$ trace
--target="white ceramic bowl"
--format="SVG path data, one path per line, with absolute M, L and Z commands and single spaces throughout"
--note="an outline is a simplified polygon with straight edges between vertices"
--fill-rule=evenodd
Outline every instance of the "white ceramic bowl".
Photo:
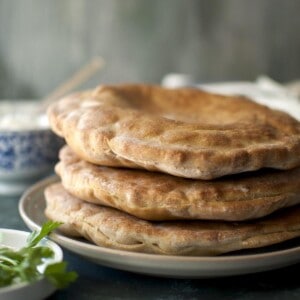
M 26 283 L 16 284 L 6 287 L 0 288 L 0 300 L 37 300 L 44 299 L 53 293 L 57 289 L 45 279 L 41 279 L 33 283 Z M 3 247 L 21 248 L 26 245 L 26 240 L 29 234 L 29 232 L 15 230 L 9 229 L 0 229 L 1 239 L 0 245 Z M 63 257 L 63 253 L 60 247 L 55 243 L 47 239 L 43 239 L 40 243 L 44 246 L 50 247 L 54 253 L 54 258 L 47 261 L 47 264 L 58 262 L 62 261 Z
M 11 195 L 19 195 L 30 185 L 35 181 L 53 172 L 53 168 L 58 158 L 58 151 L 63 144 L 63 140 L 57 136 L 50 130 L 46 114 L 39 111 L 37 101 L 15 101 L 0 101 L 0 194 Z

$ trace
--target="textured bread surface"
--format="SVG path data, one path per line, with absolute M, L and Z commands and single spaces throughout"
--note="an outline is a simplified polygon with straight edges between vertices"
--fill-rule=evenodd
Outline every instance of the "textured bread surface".
M 138 217 L 148 220 L 193 219 L 227 220 L 238 221 L 262 217 L 282 208 L 300 203 L 300 168 L 285 171 L 269 170 L 247 174 L 240 174 L 211 181 L 196 180 L 181 178 L 166 174 L 138 170 L 104 167 L 98 166 L 82 160 L 67 146 L 60 151 L 60 161 L 55 168 L 56 172 L 60 177 L 64 188 L 73 195 L 88 202 L 114 207 Z
M 60 229 L 67 235 L 83 237 L 102 247 L 139 252 L 174 255 L 198 255 L 211 256 L 242 249 L 261 247 L 277 243 L 300 236 L 300 207 L 286 209 L 262 219 L 254 221 L 242 222 L 182 221 L 156 222 L 145 221 L 115 209 L 85 202 L 69 194 L 59 182 L 46 188 L 45 192 L 46 202 L 45 214 L 49 219 L 65 223 Z
M 230 174 L 260 169 L 266 167 L 281 169 L 289 169 L 300 166 L 300 123 L 285 113 L 273 110 L 241 97 L 232 97 L 216 95 L 192 88 L 168 89 L 157 86 L 140 84 L 134 85 L 122 85 L 102 86 L 94 90 L 70 95 L 51 105 L 48 110 L 50 125 L 57 134 L 65 138 L 67 143 L 80 158 L 95 164 L 118 167 L 142 168 L 153 171 L 159 171 L 182 177 L 200 179 L 211 179 Z

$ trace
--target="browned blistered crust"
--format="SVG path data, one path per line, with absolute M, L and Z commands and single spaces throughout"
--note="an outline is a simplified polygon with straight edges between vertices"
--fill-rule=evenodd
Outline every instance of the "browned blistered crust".
M 118 167 L 142 168 L 153 171 L 159 171 L 182 177 L 201 179 L 211 179 L 230 174 L 260 169 L 266 167 L 282 169 L 289 169 L 300 166 L 300 123 L 283 112 L 273 110 L 240 97 L 229 97 L 217 95 L 191 88 L 171 89 L 150 85 L 136 84 L 138 85 L 122 85 L 102 86 L 94 90 L 71 95 L 51 105 L 48 114 L 52 129 L 59 135 L 64 137 L 71 148 L 83 159 L 95 164 Z
M 192 219 L 225 220 L 238 221 L 262 217 L 269 214 L 278 209 L 300 203 L 300 168 L 285 171 L 271 170 L 246 174 L 241 174 L 211 181 L 195 180 L 176 177 L 171 175 L 151 172 L 140 170 L 124 169 L 98 166 L 79 159 L 69 147 L 64 147 L 60 152 L 60 161 L 56 166 L 55 170 L 61 178 L 63 186 L 68 192 L 81 199 L 93 203 L 114 207 L 141 218 L 149 220 Z
M 47 205 L 45 214 L 49 219 L 65 223 L 61 228 L 66 234 L 73 236 L 82 236 L 100 246 L 123 250 L 148 253 L 175 255 L 216 255 L 236 250 L 261 247 L 277 243 L 300 236 L 300 206 L 286 209 L 262 219 L 254 221 L 240 222 L 179 221 L 159 222 L 145 221 L 112 208 L 87 203 L 67 193 L 59 182 L 48 187 L 45 192 Z

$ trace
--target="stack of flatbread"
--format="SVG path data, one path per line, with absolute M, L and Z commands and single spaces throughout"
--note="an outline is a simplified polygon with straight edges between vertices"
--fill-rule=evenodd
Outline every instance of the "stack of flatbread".
M 300 157 L 300 123 L 285 113 L 268 108 L 241 97 L 222 96 L 191 88 L 169 89 L 157 86 L 137 84 L 129 85 L 101 86 L 93 90 L 70 95 L 51 105 L 47 111 L 53 131 L 65 139 L 66 145 L 60 152 L 60 160 L 55 169 L 61 180 L 45 189 L 46 203 L 45 215 L 50 219 L 64 223 L 60 228 L 66 235 L 83 237 L 100 246 L 138 252 L 174 255 L 216 255 L 236 250 L 261 247 L 285 241 L 300 236 Z

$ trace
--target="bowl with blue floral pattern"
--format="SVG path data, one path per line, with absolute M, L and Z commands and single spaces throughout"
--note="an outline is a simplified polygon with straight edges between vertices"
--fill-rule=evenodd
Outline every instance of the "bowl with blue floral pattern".
M 38 101 L 15 101 L 0 101 L 0 194 L 11 195 L 16 195 L 20 194 L 30 185 L 35 181 L 53 173 L 54 166 L 58 158 L 58 151 L 64 143 L 62 139 L 54 134 L 49 127 L 48 120 L 46 114 L 38 109 Z

